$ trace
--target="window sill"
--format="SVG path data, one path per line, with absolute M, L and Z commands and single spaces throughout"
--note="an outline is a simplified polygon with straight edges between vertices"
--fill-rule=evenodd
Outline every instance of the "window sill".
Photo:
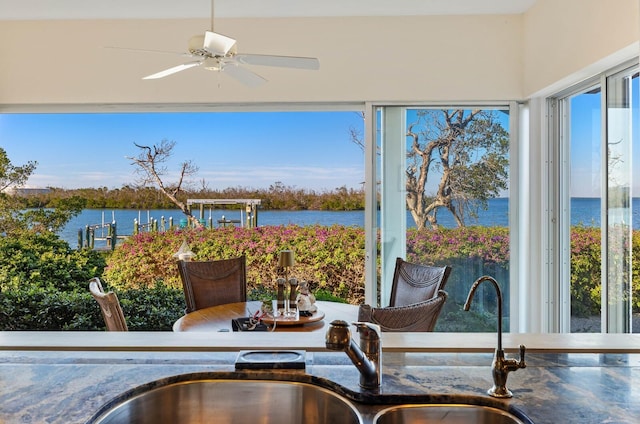
M 307 333 L 281 332 L 276 334 L 267 332 L 221 333 L 123 332 L 17 332 L 0 332 L 0 350 L 25 351 L 214 351 L 220 352 L 253 349 L 301 349 L 309 351 L 325 351 L 325 331 Z M 561 334 L 527 334 L 509 333 L 503 335 L 503 346 L 506 351 L 517 351 L 520 344 L 524 344 L 529 353 L 640 353 L 640 334 L 611 334 L 589 333 Z M 382 333 L 383 350 L 387 352 L 492 352 L 497 347 L 496 333 Z

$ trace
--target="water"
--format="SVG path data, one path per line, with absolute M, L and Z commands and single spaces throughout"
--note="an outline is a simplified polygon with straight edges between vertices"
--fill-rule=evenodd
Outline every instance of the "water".
M 73 247 L 77 246 L 78 234 L 78 229 L 84 229 L 86 225 L 111 222 L 115 218 L 117 225 L 117 233 L 123 235 L 129 235 L 133 233 L 134 218 L 145 224 L 151 218 L 160 221 L 163 216 L 168 224 L 169 218 L 173 218 L 174 225 L 178 225 L 184 215 L 176 209 L 143 211 L 133 210 L 103 210 L 87 209 L 70 221 L 60 233 L 61 237 L 70 243 Z M 347 226 L 364 226 L 364 211 L 258 211 L 258 225 L 282 225 L 293 224 L 303 226 L 316 224 L 326 226 L 337 224 Z M 572 225 L 600 226 L 600 214 L 599 199 L 589 198 L 573 198 L 572 203 Z M 489 200 L 489 207 L 487 211 L 480 211 L 477 221 L 468 220 L 467 225 L 496 226 L 508 226 L 508 199 L 503 198 Z M 229 210 L 215 209 L 210 212 L 215 226 L 220 218 L 224 215 L 226 219 L 240 220 L 244 221 L 245 217 L 241 215 L 240 210 Z M 635 230 L 640 229 L 640 198 L 634 198 L 632 224 Z M 450 214 L 441 211 L 438 216 L 440 224 L 444 227 L 452 228 L 456 225 Z M 412 217 L 407 212 L 407 222 L 414 226 Z M 207 209 L 205 213 L 205 219 L 209 219 L 210 213 Z M 104 235 L 97 229 L 96 236 L 106 235 L 106 229 Z

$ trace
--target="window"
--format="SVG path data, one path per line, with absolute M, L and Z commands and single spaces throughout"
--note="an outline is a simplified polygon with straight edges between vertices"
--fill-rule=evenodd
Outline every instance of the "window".
M 145 227 L 164 231 L 171 225 L 182 225 L 184 214 L 155 190 L 145 190 L 134 185 L 138 179 L 131 162 L 141 151 L 136 145 L 158 145 L 166 137 L 179 140 L 167 161 L 162 163 L 163 182 L 173 184 L 181 178 L 180 162 L 192 160 L 200 168 L 190 182 L 185 178 L 180 199 L 222 197 L 234 199 L 259 198 L 267 193 L 270 201 L 258 215 L 250 211 L 259 226 L 311 225 L 362 227 L 361 185 L 363 180 L 362 149 L 352 138 L 362 133 L 362 114 L 355 110 L 196 112 L 191 111 L 118 113 L 23 113 L 0 114 L 3 148 L 13 164 L 21 165 L 35 159 L 39 164 L 29 182 L 32 205 L 40 207 L 43 203 L 34 196 L 51 192 L 51 186 L 80 191 L 74 193 L 90 200 L 81 214 L 57 234 L 74 247 L 85 245 L 80 238 L 92 225 L 96 249 L 106 247 L 108 231 L 115 227 L 120 238 L 133 234 L 135 228 Z M 46 276 L 54 267 L 42 271 L 40 277 L 18 284 L 16 275 L 29 264 L 22 260 L 10 278 L 0 278 L 0 291 L 12 294 L 7 300 L 15 311 L 24 309 L 19 302 L 41 286 L 63 299 L 72 298 L 86 284 L 73 279 L 86 272 Z M 24 328 L 35 330 L 69 328 L 86 329 L 90 322 L 83 314 L 90 314 L 82 302 L 63 302 L 71 312 L 56 314 L 60 319 L 52 321 L 34 319 L 35 314 L 24 314 L 24 321 L 3 329 Z M 248 220 L 245 208 L 221 209 L 202 207 L 200 221 L 207 226 L 243 225 Z M 271 276 L 275 268 L 267 262 L 261 267 L 256 263 L 248 273 L 254 272 L 251 284 L 257 285 L 257 296 L 275 287 Z M 148 319 L 152 329 L 171 328 L 172 317 L 184 310 L 175 302 L 167 304 L 160 320 Z M 175 267 L 152 267 L 154 276 L 182 290 Z M 132 299 L 123 291 L 141 284 L 129 278 L 113 278 L 122 284 L 115 288 L 121 300 Z M 306 272 L 302 270 L 303 261 L 298 260 L 298 278 L 316 282 L 321 280 L 310 261 Z M 350 282 L 359 277 L 364 267 L 361 258 L 349 256 Z M 245 245 L 235 247 L 239 253 L 247 248 L 247 256 L 272 257 Z M 94 275 L 96 264 L 78 257 L 78 265 Z M 137 318 L 127 314 L 128 321 L 138 322 L 139 327 L 129 324 L 130 330 L 139 330 L 149 317 Z M 360 296 L 361 291 L 356 287 L 340 291 L 336 296 Z M 360 255 L 357 245 L 362 239 L 353 236 L 356 252 Z M 37 309 L 38 299 L 25 306 Z M 191 211 L 198 217 L 198 202 Z M 337 287 L 340 280 L 330 277 Z M 117 226 L 103 227 L 117 221 Z M 269 252 L 274 248 L 264 245 Z
M 639 200 L 637 194 L 640 187 L 640 178 L 633 170 L 633 164 L 637 159 L 640 149 L 638 138 L 638 66 L 632 65 L 606 73 L 595 79 L 576 87 L 550 101 L 551 112 L 557 124 L 558 132 L 552 138 L 552 151 L 556 151 L 559 177 L 558 203 L 559 231 L 557 241 L 561 254 L 558 289 L 559 299 L 571 299 L 567 302 L 558 302 L 560 319 L 558 330 L 565 332 L 639 332 L 640 328 L 633 328 L 633 316 L 638 316 L 638 282 L 637 259 L 633 257 L 633 242 L 637 244 L 640 220 L 638 216 Z
M 373 208 L 379 211 L 372 232 L 379 240 L 379 264 L 376 275 L 377 286 L 370 298 L 384 306 L 388 304 L 396 256 L 408 261 L 437 266 L 449 265 L 453 269 L 446 287 L 449 296 L 435 331 L 493 331 L 497 322 L 496 291 L 488 285 L 481 286 L 476 294 L 471 312 L 465 314 L 462 309 L 471 285 L 481 276 L 490 275 L 496 279 L 502 290 L 505 321 L 505 330 L 509 330 L 510 280 L 510 217 L 509 164 L 511 115 L 509 106 L 453 105 L 445 107 L 421 106 L 381 106 L 375 108 L 375 160 L 368 161 L 375 167 L 374 183 L 370 188 L 370 198 L 375 200 Z

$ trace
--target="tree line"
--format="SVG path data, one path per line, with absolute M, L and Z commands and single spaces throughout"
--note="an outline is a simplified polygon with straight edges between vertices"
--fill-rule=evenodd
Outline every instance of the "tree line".
M 364 210 L 364 190 L 344 187 L 319 191 L 288 186 L 280 182 L 276 182 L 265 189 L 258 189 L 242 187 L 232 187 L 221 190 L 202 189 L 196 190 L 181 190 L 176 196 L 183 202 L 190 198 L 223 199 L 233 199 L 244 198 L 261 199 L 261 209 L 266 210 L 325 210 L 329 211 L 348 210 Z M 68 189 L 50 187 L 50 191 L 46 193 L 36 193 L 22 196 L 21 199 L 25 208 L 56 208 L 63 202 L 73 201 L 81 204 L 83 208 L 92 209 L 172 209 L 177 206 L 156 187 L 126 185 L 119 188 L 110 189 L 106 187 L 92 188 Z

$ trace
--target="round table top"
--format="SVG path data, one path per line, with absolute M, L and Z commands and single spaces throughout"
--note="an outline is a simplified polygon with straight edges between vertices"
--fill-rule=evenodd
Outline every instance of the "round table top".
M 177 320 L 173 326 L 173 332 L 232 332 L 232 319 L 248 317 L 260 309 L 261 301 L 248 301 L 243 302 L 219 305 L 198 310 L 187 314 Z M 338 319 L 351 323 L 357 320 L 358 306 L 349 304 L 325 301 L 316 301 L 316 305 L 319 310 L 310 317 L 297 317 L 290 319 L 276 318 L 276 326 L 275 331 L 296 331 L 305 332 L 322 330 L 332 321 Z M 270 326 L 273 322 L 273 318 L 267 321 Z

